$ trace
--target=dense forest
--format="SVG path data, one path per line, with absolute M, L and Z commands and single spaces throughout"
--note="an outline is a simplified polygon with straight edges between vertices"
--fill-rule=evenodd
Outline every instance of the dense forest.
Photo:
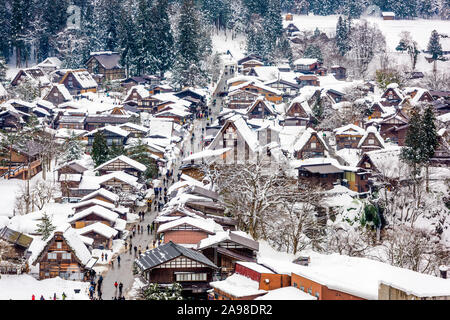
M 307 13 L 311 12 L 318 15 L 340 14 L 355 18 L 368 11 L 394 11 L 400 18 L 429 17 L 437 17 L 448 19 L 449 0 L 230 0 L 28 0 L 0 0 L 0 54 L 10 63 L 14 63 L 16 67 L 25 67 L 31 61 L 39 62 L 50 56 L 58 56 L 63 62 L 65 67 L 73 68 L 82 66 L 92 51 L 110 50 L 120 52 L 123 63 L 129 74 L 163 73 L 169 70 L 187 75 L 205 76 L 204 65 L 211 52 L 210 33 L 215 29 L 221 29 L 234 35 L 244 33 L 247 38 L 247 51 L 259 53 L 266 62 L 271 62 L 275 57 L 290 60 L 292 55 L 289 44 L 282 30 L 282 12 Z

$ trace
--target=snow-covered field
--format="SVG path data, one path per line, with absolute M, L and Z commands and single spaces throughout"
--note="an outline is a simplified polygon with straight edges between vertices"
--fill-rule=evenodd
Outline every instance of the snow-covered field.
M 89 282 L 83 282 L 67 280 L 64 280 L 58 277 L 39 281 L 29 275 L 24 274 L 22 275 L 1 275 L 0 282 L 0 300 L 31 300 L 34 293 L 35 299 L 39 300 L 42 294 L 46 300 L 52 300 L 56 292 L 57 300 L 61 300 L 62 293 L 65 292 L 67 300 L 87 300 L 89 299 L 87 291 L 89 286 Z M 79 293 L 75 293 L 74 289 L 80 289 Z

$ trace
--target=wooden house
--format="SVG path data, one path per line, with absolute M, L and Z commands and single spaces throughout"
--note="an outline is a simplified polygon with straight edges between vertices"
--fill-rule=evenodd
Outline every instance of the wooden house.
M 338 65 L 335 65 L 330 68 L 331 71 L 329 72 L 338 80 L 345 80 L 347 77 L 347 72 L 346 68 Z
M 110 227 L 103 223 L 99 222 L 95 222 L 84 227 L 76 230 L 79 235 L 93 239 L 92 248 L 94 249 L 107 250 L 111 250 L 113 241 L 117 236 L 119 232 L 115 229 Z
M 264 119 L 270 117 L 275 117 L 276 113 L 274 109 L 264 98 L 265 97 L 259 97 L 254 103 L 247 108 L 246 115 L 247 115 L 249 119 Z
M 253 103 L 258 97 L 258 93 L 248 91 L 239 89 L 233 91 L 228 94 L 227 99 L 227 107 L 231 109 L 245 109 Z
M 130 138 L 141 138 L 145 137 L 148 132 L 149 132 L 149 128 L 130 122 L 129 122 L 119 125 L 119 129 L 120 128 L 129 132 L 130 132 Z
M 399 85 L 395 83 L 391 83 L 387 88 L 383 94 L 382 94 L 380 102 L 385 106 L 398 106 L 400 103 L 404 98 L 404 96 L 397 86 Z
M 43 71 L 44 72 L 48 74 L 57 70 L 58 69 L 60 69 L 62 65 L 62 61 L 59 58 L 55 57 L 47 57 L 47 58 L 38 64 L 37 67 Z
M 404 145 L 405 138 L 409 120 L 408 116 L 403 113 L 401 109 L 398 109 L 394 114 L 386 117 L 382 119 L 379 123 L 379 131 L 383 139 L 385 140 L 389 139 L 392 142 L 396 143 L 400 146 Z
M 119 217 L 119 214 L 103 206 L 99 205 L 93 205 L 95 206 L 90 206 L 83 210 L 75 212 L 73 216 L 68 219 L 68 223 L 70 223 L 73 228 L 77 229 L 84 228 L 84 227 L 94 223 L 99 222 L 111 227 L 115 225 L 116 221 Z
M 438 131 L 438 133 L 439 143 L 437 148 L 431 160 L 431 162 L 435 165 L 441 165 L 448 166 L 450 163 L 450 137 L 449 130 L 444 128 L 443 128 Z
M 119 196 L 114 193 L 107 190 L 103 188 L 99 188 L 101 189 L 96 190 L 91 193 L 90 193 L 83 197 L 80 201 L 82 202 L 94 199 L 100 200 L 107 203 L 114 204 L 119 200 Z
M 172 242 L 185 245 L 196 245 L 199 241 L 208 237 L 208 235 L 213 235 L 217 230 L 223 229 L 211 219 L 188 217 L 185 217 L 169 222 L 160 225 L 156 233 L 159 238 L 163 239 L 164 243 Z
M 273 80 L 267 81 L 264 83 L 265 85 L 283 92 L 283 96 L 288 97 L 296 96 L 299 92 L 300 88 L 300 85 L 296 83 L 282 79 L 275 79 Z
M 11 82 L 11 86 L 16 86 L 24 83 L 29 81 L 34 82 L 39 85 L 39 89 L 41 88 L 50 86 L 50 81 L 46 74 L 39 68 L 35 67 L 30 67 L 32 68 L 20 69 L 18 72 Z
M 384 107 L 380 102 L 374 102 L 371 107 L 371 114 L 369 115 L 369 119 L 376 118 L 382 118 L 382 116 L 385 112 Z
M 297 81 L 301 87 L 306 86 L 320 86 L 320 83 L 319 78 L 313 75 L 301 75 L 296 78 Z
M 67 89 L 71 95 L 78 95 L 82 93 L 91 92 L 97 92 L 98 85 L 89 72 L 85 69 L 79 69 L 77 70 L 68 70 L 59 83 L 64 85 Z
M 206 291 L 210 289 L 209 283 L 213 280 L 213 275 L 219 268 L 200 252 L 182 246 L 171 242 L 159 246 L 154 249 L 144 252 L 139 258 L 135 260 L 135 264 L 143 278 L 150 283 L 156 283 L 162 285 L 177 282 L 181 284 L 184 295 L 193 295 L 206 297 Z
M 56 169 L 57 173 L 57 179 L 61 184 L 61 188 L 63 196 L 71 197 L 70 190 L 78 187 L 80 183 L 83 173 L 88 169 L 75 160 L 70 162 L 62 164 Z
M 88 115 L 85 119 L 84 129 L 88 131 L 90 131 L 107 126 L 115 126 L 120 125 L 126 123 L 130 121 L 130 116 L 126 115 L 127 116 L 119 115 L 112 115 L 105 114 L 103 115 Z
M 124 192 L 133 193 L 143 188 L 143 185 L 137 182 L 138 178 L 132 175 L 126 173 L 122 171 L 115 171 L 104 175 L 100 177 L 99 182 L 100 186 L 107 189 L 112 190 L 116 189 Z
M 9 179 L 13 178 L 25 180 L 30 179 L 40 172 L 42 169 L 40 157 L 40 153 L 42 150 L 42 145 L 32 139 L 23 146 L 18 146 L 14 145 L 11 147 L 11 151 L 7 150 L 6 156 L 0 157 L 0 177 L 4 177 L 5 179 Z M 8 155 L 10 151 L 12 155 Z
M 309 106 L 308 101 L 301 96 L 299 96 L 292 100 L 287 109 L 285 113 L 285 117 L 283 121 L 282 120 L 283 125 L 288 126 L 305 126 L 309 124 L 313 116 L 312 110 Z
M 145 86 L 141 85 L 138 85 L 131 87 L 128 91 L 126 98 L 124 99 L 124 103 L 138 106 L 142 104 L 142 100 L 150 97 L 150 93 L 148 89 Z
M 65 86 L 61 84 L 56 84 L 51 87 L 51 88 L 49 92 L 45 95 L 43 99 L 50 102 L 56 106 L 61 104 L 72 100 L 72 96 L 71 95 Z
M 252 59 L 242 63 L 241 68 L 242 68 L 242 72 L 244 75 L 249 73 L 252 68 L 264 66 L 264 63 L 261 61 L 256 59 Z
M 120 79 L 125 79 L 125 70 L 120 64 L 120 57 L 119 53 L 107 51 L 103 52 L 99 52 L 91 53 L 89 58 L 86 63 L 87 70 L 92 74 L 101 75 L 104 80 L 108 81 Z
M 315 130 L 311 128 L 307 128 L 300 138 L 297 141 L 294 145 L 294 154 L 297 159 L 305 159 L 310 158 L 325 157 L 325 151 L 328 151 L 328 148 L 324 140 L 318 134 Z
M 364 129 L 352 124 L 351 124 L 335 129 L 334 131 L 336 142 L 336 149 L 339 150 L 345 148 L 350 148 L 354 149 L 358 148 L 358 144 L 365 133 Z
M 264 266 L 255 262 L 239 261 L 235 265 L 235 273 L 224 280 L 211 282 L 211 285 L 214 289 L 214 300 L 253 300 L 266 294 L 270 291 L 279 289 L 285 287 L 290 286 L 291 280 L 290 275 L 283 274 L 279 274 Z
M 230 95 L 232 91 L 238 90 L 242 90 L 254 93 L 260 96 L 264 96 L 267 101 L 277 104 L 282 103 L 283 92 L 265 85 L 257 80 L 253 80 L 234 86 L 229 88 Z
M 147 170 L 146 166 L 124 155 L 119 156 L 114 158 L 106 162 L 94 169 L 94 170 L 99 172 L 101 176 L 102 175 L 115 171 L 122 171 L 126 173 L 134 176 L 139 177 Z
M 374 126 L 369 126 L 366 130 L 363 137 L 359 140 L 358 145 L 357 147 L 363 151 L 364 152 L 372 151 L 381 149 L 385 147 L 383 139 Z
M 6 110 L 4 111 L 0 111 L 0 129 L 6 131 L 17 131 L 23 127 L 25 125 L 26 121 L 29 117 L 29 115 L 25 113 L 21 112 L 17 110 Z
M 82 115 L 81 116 L 73 115 L 64 115 L 60 117 L 55 121 L 57 124 L 57 128 L 62 129 L 84 130 L 85 126 L 86 118 L 86 116 Z
M 395 20 L 395 13 L 393 12 L 382 12 L 381 15 L 384 21 L 385 20 Z
M 1 104 L 6 101 L 8 97 L 8 93 L 4 87 L 3 84 L 0 83 L 0 104 Z
M 9 228 L 5 226 L 4 228 L 0 229 L 0 242 L 3 241 L 7 243 L 9 247 L 9 250 L 5 247 L 2 248 L 3 251 L 1 255 L 2 260 L 0 260 L 0 274 L 15 274 L 15 275 L 27 272 L 28 270 L 28 265 L 27 261 L 31 253 L 28 249 L 33 241 L 34 239 L 22 233 Z
M 313 58 L 301 58 L 294 61 L 294 71 L 296 72 L 300 72 L 304 74 L 311 74 L 315 72 L 319 66 L 319 62 L 317 59 Z
M 283 29 L 287 32 L 288 36 L 292 36 L 294 32 L 298 32 L 301 30 L 293 23 L 289 23 L 287 27 Z
M 107 125 L 107 126 L 93 130 L 85 135 L 88 139 L 88 146 L 92 146 L 96 132 L 102 132 L 105 137 L 108 146 L 116 145 L 117 146 L 121 146 L 125 145 L 131 132 L 122 129 L 116 126 Z
M 259 243 L 243 232 L 239 231 L 229 231 L 218 232 L 214 235 L 212 235 L 205 239 L 198 242 L 196 249 L 200 251 L 220 268 L 221 275 L 228 275 L 234 271 L 236 262 L 239 261 L 256 262 L 256 257 L 259 250 Z
M 33 266 L 39 263 L 39 280 L 57 277 L 68 280 L 84 281 L 87 280 L 87 271 L 90 271 L 98 259 L 92 257 L 88 249 L 74 229 L 69 227 L 64 231 L 58 230 L 47 240 L 45 245 L 41 247 L 32 254 L 30 260 Z

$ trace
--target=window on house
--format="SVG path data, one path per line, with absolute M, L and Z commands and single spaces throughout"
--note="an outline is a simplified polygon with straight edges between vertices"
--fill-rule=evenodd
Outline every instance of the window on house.
M 311 296 L 312 294 L 312 289 L 310 288 L 309 287 L 308 292 Z
M 311 142 L 310 147 L 313 149 L 317 148 L 316 147 L 316 143 L 315 142 Z
M 55 253 L 48 253 L 47 256 L 48 260 L 56 260 L 57 258 L 57 254 Z
M 305 291 L 304 288 L 304 286 L 302 286 L 301 285 L 300 290 Z
M 315 296 L 318 300 L 320 296 L 319 292 L 318 291 L 317 293 L 316 291 Z
M 177 282 L 194 281 L 206 281 L 207 279 L 207 273 L 178 273 L 180 274 L 176 274 L 176 280 Z
M 56 242 L 56 245 L 58 249 L 61 249 L 62 247 L 62 242 Z
M 368 142 L 369 144 L 373 145 L 374 143 L 374 139 L 369 139 Z
M 71 258 L 71 253 L 63 253 L 62 255 L 62 259 L 65 260 L 70 260 Z

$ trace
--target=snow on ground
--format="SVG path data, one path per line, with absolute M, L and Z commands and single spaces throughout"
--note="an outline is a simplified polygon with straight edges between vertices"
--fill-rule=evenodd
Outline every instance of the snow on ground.
M 120 252 L 121 249 L 124 245 L 124 240 L 123 240 L 117 239 L 119 240 L 113 240 L 112 250 L 108 250 L 94 249 L 92 251 L 92 256 L 94 257 L 98 257 L 99 259 L 96 264 L 97 265 L 105 265 L 110 263 L 114 255 Z M 102 260 L 101 256 L 103 252 L 104 257 Z
M 52 300 L 55 292 L 58 300 L 62 299 L 61 295 L 64 291 L 67 300 L 89 300 L 88 291 L 89 283 L 69 280 L 64 280 L 58 277 L 39 281 L 29 275 L 24 274 L 22 275 L 1 275 L 0 282 L 0 300 L 31 300 L 34 293 L 35 299 L 39 300 L 42 294 L 46 300 Z M 75 293 L 74 289 L 80 289 L 79 293 Z
M 244 35 L 242 34 L 237 35 L 233 40 L 231 37 L 231 33 L 229 32 L 225 35 L 223 31 L 219 31 L 219 34 L 215 33 L 214 32 L 211 38 L 213 47 L 213 52 L 223 53 L 226 54 L 228 49 L 236 61 L 244 57 L 244 54 L 246 46 L 246 40 Z
M 146 284 L 142 282 L 140 278 L 138 277 L 137 276 L 134 280 L 132 287 L 128 293 L 127 295 L 128 295 L 127 299 L 131 300 L 130 299 L 134 300 L 138 297 L 140 289 L 143 288 Z

